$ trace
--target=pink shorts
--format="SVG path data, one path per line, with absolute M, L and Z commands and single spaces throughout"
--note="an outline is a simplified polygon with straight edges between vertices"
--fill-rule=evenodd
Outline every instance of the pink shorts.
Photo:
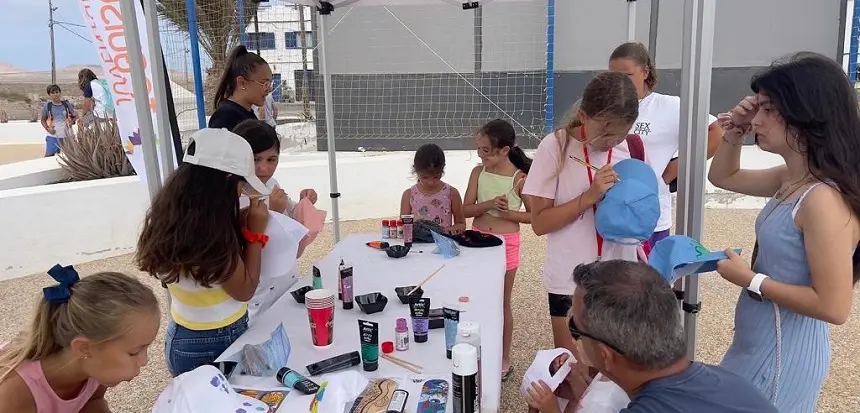
M 501 234 L 496 234 L 473 225 L 472 229 L 483 233 L 495 235 L 503 238 L 505 242 L 506 270 L 507 271 L 513 270 L 518 268 L 520 263 L 520 247 L 521 237 L 520 232 Z

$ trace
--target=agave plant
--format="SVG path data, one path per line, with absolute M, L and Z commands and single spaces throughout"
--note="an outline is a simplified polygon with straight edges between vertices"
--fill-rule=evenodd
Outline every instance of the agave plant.
M 117 125 L 114 119 L 102 120 L 96 119 L 94 123 L 84 128 L 79 128 L 77 136 L 70 134 L 61 141 L 61 152 L 58 156 L 60 165 L 72 181 L 82 181 L 134 175 L 134 170 L 127 157 L 121 142 Z
M 29 122 L 34 123 L 39 121 L 39 117 L 40 111 L 39 107 L 33 104 L 29 104 L 28 106 L 29 116 Z
M 0 108 L 0 123 L 8 123 L 9 119 L 7 111 L 6 112 L 5 108 Z

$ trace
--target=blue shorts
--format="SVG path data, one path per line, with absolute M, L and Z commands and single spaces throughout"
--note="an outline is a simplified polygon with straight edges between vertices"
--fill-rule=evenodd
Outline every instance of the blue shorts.
M 168 323 L 165 345 L 166 358 L 168 370 L 175 377 L 186 372 L 191 371 L 203 365 L 215 365 L 215 359 L 219 356 L 237 339 L 248 329 L 248 318 L 247 314 L 229 326 L 217 329 L 198 331 L 191 330 L 177 324 L 171 318 Z
M 45 157 L 53 156 L 58 154 L 61 152 L 60 143 L 60 139 L 56 137 L 50 136 L 46 136 L 45 140 L 46 144 Z

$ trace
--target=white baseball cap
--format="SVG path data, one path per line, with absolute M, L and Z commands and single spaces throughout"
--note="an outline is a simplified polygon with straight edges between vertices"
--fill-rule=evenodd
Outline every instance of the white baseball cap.
M 259 400 L 236 393 L 223 374 L 216 367 L 209 365 L 204 365 L 194 370 L 182 374 L 173 379 L 166 389 L 161 393 L 152 409 L 152 413 L 267 413 L 269 409 L 268 405 Z
M 193 155 L 186 152 L 182 161 L 190 164 L 207 167 L 243 177 L 251 187 L 255 191 L 262 195 L 268 195 L 272 191 L 255 175 L 254 155 L 251 146 L 244 138 L 225 129 L 205 128 L 197 131 L 191 136 L 191 142 L 195 143 L 195 150 Z

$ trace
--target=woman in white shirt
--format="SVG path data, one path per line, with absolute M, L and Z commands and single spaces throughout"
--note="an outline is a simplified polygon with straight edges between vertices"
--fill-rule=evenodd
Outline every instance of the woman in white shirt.
M 629 132 L 640 136 L 645 148 L 647 162 L 663 180 L 658 180 L 660 194 L 661 216 L 650 242 L 652 246 L 658 241 L 668 236 L 672 221 L 672 201 L 668 185 L 677 179 L 678 169 L 678 158 L 674 155 L 678 152 L 680 137 L 680 97 L 652 92 L 657 83 L 657 72 L 652 58 L 644 45 L 637 42 L 628 42 L 617 47 L 610 56 L 609 70 L 628 74 L 636 87 L 639 98 L 639 116 Z M 719 147 L 723 132 L 715 117 L 711 116 L 708 132 L 707 159 L 711 158 Z

